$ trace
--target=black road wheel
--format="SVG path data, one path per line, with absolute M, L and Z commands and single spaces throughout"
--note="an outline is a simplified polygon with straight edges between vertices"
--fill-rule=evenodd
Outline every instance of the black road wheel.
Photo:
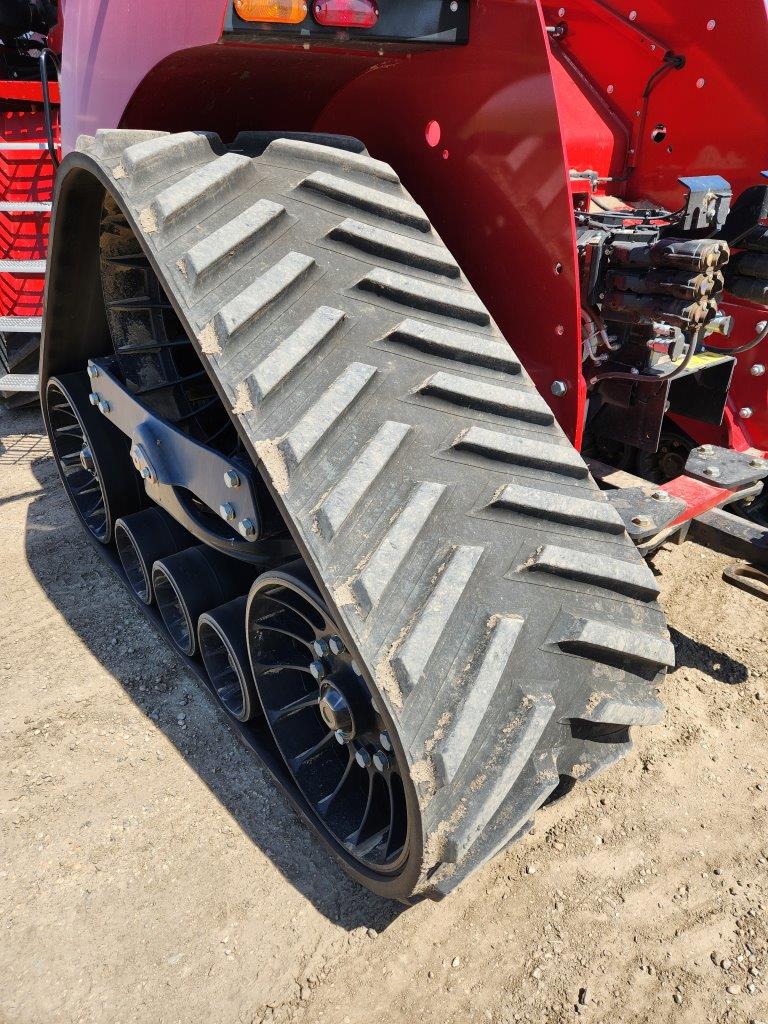
M 336 626 L 302 562 L 297 562 L 278 571 L 264 574 L 252 586 L 248 601 L 247 638 L 255 685 L 271 732 L 288 769 L 317 816 L 320 827 L 358 864 L 381 875 L 400 872 L 409 854 L 408 805 L 405 780 L 410 780 L 408 766 L 396 754 L 388 725 L 371 696 L 357 664 L 346 649 Z
M 60 475 L 74 507 L 89 532 L 103 544 L 111 543 L 117 518 L 137 511 L 145 501 L 143 489 L 130 461 L 126 439 L 89 403 L 90 389 L 87 376 L 83 373 L 49 379 L 46 388 L 46 413 L 53 452 Z

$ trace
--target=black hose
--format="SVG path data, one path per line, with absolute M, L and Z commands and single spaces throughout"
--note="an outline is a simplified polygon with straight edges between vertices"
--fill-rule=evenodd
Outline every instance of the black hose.
M 46 47 L 41 50 L 39 60 L 40 75 L 42 86 L 42 91 L 44 110 L 44 119 L 48 148 L 51 159 L 55 168 L 58 169 L 60 162 L 57 155 L 53 129 L 52 111 L 48 73 L 48 61 L 50 60 L 56 72 L 58 78 L 60 74 L 60 67 L 57 59 L 53 52 Z
M 643 383 L 659 383 L 667 381 L 682 374 L 689 364 L 697 346 L 698 335 L 691 340 L 688 350 L 682 362 L 671 371 L 663 375 L 635 374 L 624 372 L 610 372 L 592 377 L 586 384 L 590 387 L 606 380 L 626 380 Z
M 749 342 L 741 346 L 734 348 L 717 348 L 705 343 L 706 350 L 715 354 L 733 356 L 742 354 L 756 347 L 768 337 L 768 320 L 761 321 L 763 326 L 758 331 L 757 335 Z

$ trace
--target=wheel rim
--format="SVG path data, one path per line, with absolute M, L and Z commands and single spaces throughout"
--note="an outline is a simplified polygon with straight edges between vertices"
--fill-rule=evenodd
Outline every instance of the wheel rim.
M 152 604 L 152 587 L 148 572 L 135 542 L 127 526 L 121 519 L 115 524 L 115 540 L 119 556 L 130 588 L 143 603 Z
M 191 657 L 195 652 L 195 631 L 184 601 L 174 582 L 158 564 L 152 571 L 152 584 L 157 606 L 172 641 L 181 652 Z
M 401 766 L 383 720 L 373 704 L 369 692 L 352 659 L 341 643 L 336 626 L 316 594 L 287 573 L 260 576 L 250 592 L 247 611 L 247 640 L 255 686 L 274 739 L 290 773 L 324 829 L 354 859 L 381 874 L 398 872 L 407 858 L 409 842 L 407 804 Z
M 227 712 L 238 721 L 248 721 L 251 716 L 251 711 L 246 680 L 241 666 L 225 634 L 208 614 L 204 614 L 200 619 L 198 630 L 200 653 L 216 694 Z
M 57 381 L 51 380 L 46 392 L 52 449 L 67 492 L 80 517 L 92 535 L 102 543 L 108 543 L 111 536 L 111 518 L 101 475 L 91 440 L 80 416 L 67 394 L 59 386 Z

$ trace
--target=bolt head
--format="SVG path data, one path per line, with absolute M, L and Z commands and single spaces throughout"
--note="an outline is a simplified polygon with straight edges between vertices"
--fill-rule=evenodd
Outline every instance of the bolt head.
M 238 525 L 238 531 L 243 537 L 247 539 L 255 537 L 257 531 L 255 523 L 251 519 L 245 518 Z
M 91 405 L 95 407 L 98 406 L 101 400 L 100 396 L 97 393 L 93 392 L 89 394 L 89 401 Z
M 331 653 L 337 656 L 342 655 L 346 650 L 345 646 L 342 640 L 339 636 L 331 636 L 328 641 L 328 643 Z
M 87 373 L 90 379 L 92 380 L 96 379 L 99 375 L 99 371 L 98 367 L 93 364 L 89 363 L 87 367 Z
M 310 664 L 309 669 L 312 676 L 319 682 L 323 680 L 327 673 L 325 664 L 322 660 L 316 659 Z
M 765 459 L 758 457 L 754 457 L 749 460 L 749 465 L 754 468 L 765 468 L 768 464 Z
M 236 511 L 232 503 L 226 502 L 221 505 L 219 511 L 222 518 L 227 521 L 233 521 L 236 517 Z
M 750 369 L 750 375 L 757 377 L 761 376 L 765 374 L 765 365 L 761 363 L 755 363 Z
M 149 466 L 144 466 L 140 472 L 141 477 L 145 480 L 150 480 L 154 479 L 152 471 Z
M 751 407 L 742 407 L 739 411 L 740 418 L 744 419 L 748 419 L 752 417 L 753 411 Z
M 347 738 L 343 730 L 337 729 L 334 734 L 336 740 L 339 745 L 343 745 L 347 742 Z
M 239 474 L 233 470 L 229 470 L 224 473 L 224 481 L 226 488 L 233 489 L 240 487 L 241 481 Z
M 98 403 L 98 408 L 101 413 L 105 415 L 109 414 L 111 410 L 111 404 L 107 400 L 101 399 Z
M 381 750 L 377 750 L 373 756 L 373 764 L 376 770 L 383 773 L 390 767 L 390 760 L 386 753 Z
M 652 493 L 651 496 L 654 500 L 661 501 L 665 501 L 669 500 L 670 496 L 666 491 L 662 490 L 657 490 Z
M 715 466 L 706 466 L 703 470 L 703 475 L 713 478 L 717 478 L 720 474 L 720 470 Z
M 365 747 L 361 747 L 356 751 L 355 758 L 358 765 L 362 768 L 368 768 L 371 763 L 371 757 L 368 751 Z
M 568 384 L 562 380 L 554 380 L 551 385 L 551 393 L 556 397 L 562 397 L 568 392 Z
M 95 472 L 95 465 L 91 450 L 86 444 L 82 449 L 79 456 L 79 460 L 82 468 L 87 471 L 92 473 Z
M 319 658 L 327 657 L 330 652 L 330 647 L 328 641 L 323 638 L 321 638 L 314 641 L 312 645 L 314 651 Z
M 631 518 L 631 522 L 635 525 L 641 528 L 649 528 L 653 526 L 653 521 L 649 517 L 641 515 L 637 515 Z
M 391 740 L 387 732 L 381 732 L 379 736 L 379 741 L 382 748 L 386 751 L 391 752 L 393 748 L 392 745 Z

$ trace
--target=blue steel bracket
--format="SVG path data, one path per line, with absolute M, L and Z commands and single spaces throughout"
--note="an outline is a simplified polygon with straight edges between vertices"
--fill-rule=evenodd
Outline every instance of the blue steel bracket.
M 148 409 L 126 389 L 113 372 L 108 358 L 89 361 L 87 369 L 91 384 L 90 402 L 131 441 L 131 460 L 144 481 L 148 496 L 165 509 L 200 539 L 234 555 L 249 558 L 241 549 L 248 548 L 263 535 L 259 498 L 259 479 L 254 469 L 243 462 L 231 459 L 183 432 Z M 189 496 L 194 496 L 209 509 L 212 516 L 200 510 Z

